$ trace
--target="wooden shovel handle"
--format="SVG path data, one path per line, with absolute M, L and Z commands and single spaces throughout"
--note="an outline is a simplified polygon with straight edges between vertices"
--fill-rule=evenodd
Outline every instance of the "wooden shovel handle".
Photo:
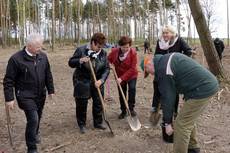
M 117 82 L 118 77 L 114 67 L 112 66 L 111 68 L 115 77 L 116 81 L 118 86 L 123 99 L 127 110 L 129 115 L 131 114 L 129 108 L 128 103 L 123 91 L 121 86 L 119 82 Z

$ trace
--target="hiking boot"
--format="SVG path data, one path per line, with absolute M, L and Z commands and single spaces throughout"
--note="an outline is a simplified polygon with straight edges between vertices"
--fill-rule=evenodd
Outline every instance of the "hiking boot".
M 100 124 L 96 125 L 95 124 L 94 128 L 102 130 L 105 130 L 106 128 L 104 125 Z
M 200 148 L 190 148 L 192 149 L 188 149 L 188 153 L 200 153 Z
M 86 133 L 86 128 L 87 127 L 83 126 L 78 127 L 80 128 L 80 133 L 82 134 Z
M 118 117 L 118 119 L 124 119 L 127 115 L 127 113 L 126 112 L 122 112 Z
M 137 115 L 137 113 L 133 110 L 131 111 L 130 112 L 132 117 L 138 116 Z

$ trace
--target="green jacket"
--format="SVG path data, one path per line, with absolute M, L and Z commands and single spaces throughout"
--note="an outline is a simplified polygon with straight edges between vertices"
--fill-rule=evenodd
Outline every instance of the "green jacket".
M 158 83 L 158 87 L 161 95 L 161 101 L 163 112 L 163 121 L 166 123 L 171 123 L 173 115 L 176 95 L 178 93 L 184 95 L 185 102 L 189 99 L 201 99 L 206 98 L 215 94 L 218 90 L 218 82 L 215 76 L 205 68 L 192 59 L 182 54 L 178 53 L 171 53 L 164 55 L 156 55 L 154 59 L 155 74 L 155 78 Z

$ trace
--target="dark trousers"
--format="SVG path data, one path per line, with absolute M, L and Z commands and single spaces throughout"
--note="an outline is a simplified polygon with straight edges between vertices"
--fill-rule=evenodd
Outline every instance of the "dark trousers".
M 93 102 L 92 110 L 93 116 L 94 126 L 96 126 L 100 124 L 102 124 L 103 119 L 102 118 L 102 107 L 101 102 L 99 96 L 95 87 L 91 87 L 91 95 Z M 79 127 L 84 126 L 86 125 L 87 111 L 88 99 L 86 98 L 76 98 L 75 96 L 76 110 L 76 114 L 77 122 Z M 104 97 L 104 89 L 102 86 L 101 91 L 101 92 Z
M 153 81 L 154 92 L 153 95 L 152 107 L 157 109 L 160 103 L 160 94 L 158 86 L 158 83 L 155 81 Z M 176 97 L 175 101 L 175 105 L 174 109 L 175 115 L 177 115 L 179 100 L 179 94 L 177 94 Z
M 24 110 L 26 117 L 27 121 L 25 133 L 26 142 L 28 149 L 36 149 L 36 137 L 39 132 L 39 126 L 42 115 L 43 108 L 45 100 L 45 97 L 41 98 L 37 98 L 37 100 L 35 100 L 36 106 L 37 104 L 37 109 L 28 110 Z
M 144 47 L 144 53 L 148 53 L 149 47 Z
M 134 78 L 136 79 L 133 79 L 129 81 L 126 83 L 121 84 L 122 89 L 127 100 L 127 85 L 128 87 L 128 103 L 130 111 L 133 111 L 135 106 L 135 102 L 136 90 L 136 80 L 138 79 Z M 120 108 L 123 113 L 126 113 L 126 109 L 124 101 L 121 94 L 120 89 L 119 91 L 119 96 L 120 104 Z

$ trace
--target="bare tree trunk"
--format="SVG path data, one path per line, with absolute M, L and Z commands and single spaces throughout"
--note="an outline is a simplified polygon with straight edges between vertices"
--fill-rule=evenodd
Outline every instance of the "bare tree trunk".
M 99 32 L 102 32 L 101 23 L 99 9 L 99 1 L 97 0 L 97 18 L 98 22 Z
M 18 28 L 18 32 L 19 30 L 18 34 L 17 38 L 18 36 L 19 45 L 20 49 L 22 47 L 21 38 L 20 34 L 21 36 L 20 24 L 20 17 L 19 4 L 19 0 L 16 0 L 17 10 L 17 16 Z
M 55 0 L 52 0 L 52 52 L 54 52 L 55 40 L 55 25 L 56 27 L 55 22 Z
M 81 13 L 80 15 L 81 6 L 80 3 L 81 5 L 81 0 L 78 0 L 78 16 L 77 20 L 78 30 L 77 41 L 78 39 L 77 44 L 79 47 L 80 45 L 80 34 L 81 30 L 80 21 L 80 17 Z
M 226 0 L 227 2 L 227 40 L 228 38 L 227 42 L 228 47 L 229 45 L 229 7 L 228 0 Z
M 176 13 L 177 21 L 177 28 L 178 34 L 180 37 L 181 23 L 181 19 L 180 6 L 180 1 L 178 0 L 176 0 L 176 9 L 177 7 L 176 11 L 177 15 Z
M 225 77 L 223 72 L 223 68 L 219 59 L 213 43 L 212 40 L 211 35 L 206 22 L 205 17 L 202 11 L 201 4 L 200 6 L 199 0 L 188 0 L 192 15 L 193 16 L 200 39 L 201 44 L 210 70 L 214 75 L 222 77 Z
M 159 10 L 160 22 L 160 26 L 163 26 L 164 24 L 163 20 L 164 20 L 162 15 L 163 13 L 162 0 L 159 0 L 158 4 Z

